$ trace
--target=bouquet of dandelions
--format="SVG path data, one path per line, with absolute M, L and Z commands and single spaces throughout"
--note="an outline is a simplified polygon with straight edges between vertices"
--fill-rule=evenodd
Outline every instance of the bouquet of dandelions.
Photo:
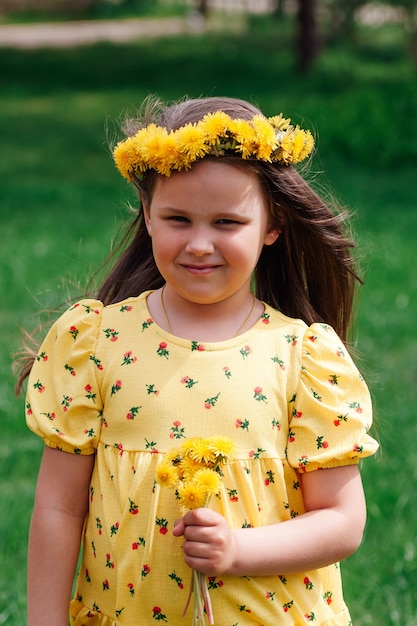
M 218 496 L 221 489 L 222 466 L 226 464 L 235 453 L 235 446 L 233 441 L 224 437 L 215 436 L 207 438 L 196 438 L 184 441 L 180 447 L 171 450 L 164 454 L 156 470 L 156 480 L 159 485 L 173 489 L 182 507 L 189 510 L 208 506 L 212 496 Z M 205 610 L 209 625 L 214 624 L 213 614 L 205 575 L 193 569 L 190 591 L 183 614 L 185 616 L 193 593 L 193 626 L 205 626 Z

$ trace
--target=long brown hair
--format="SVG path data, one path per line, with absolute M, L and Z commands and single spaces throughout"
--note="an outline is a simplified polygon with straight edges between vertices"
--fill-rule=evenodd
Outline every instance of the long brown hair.
M 274 245 L 264 247 L 254 273 L 254 290 L 257 297 L 288 316 L 302 319 L 309 325 L 314 322 L 324 322 L 330 324 L 345 342 L 352 318 L 355 284 L 360 282 L 352 255 L 353 242 L 348 233 L 347 224 L 348 212 L 329 207 L 300 174 L 292 167 L 228 155 L 221 158 L 237 166 L 247 168 L 258 177 L 270 211 L 272 223 L 282 232 Z M 94 295 L 106 305 L 162 286 L 165 282 L 154 261 L 151 241 L 144 223 L 143 214 L 139 206 L 118 247 L 109 260 L 114 265 Z M 129 136 L 150 123 L 155 123 L 172 131 L 188 123 L 198 122 L 205 114 L 221 110 L 233 118 L 250 119 L 261 111 L 246 101 L 233 98 L 215 97 L 182 100 L 171 105 L 167 105 L 150 96 L 145 102 L 137 116 L 126 120 L 123 126 L 124 135 Z M 154 171 L 148 171 L 142 176 L 134 179 L 140 203 L 150 203 L 157 175 Z M 33 353 L 25 363 L 19 378 L 18 389 L 29 372 L 33 359 Z
M 228 156 L 221 158 L 252 171 L 258 178 L 268 203 L 273 224 L 282 232 L 274 245 L 264 247 L 255 271 L 255 290 L 257 297 L 290 316 L 303 319 L 307 324 L 319 321 L 331 324 L 342 339 L 346 339 L 352 315 L 355 282 L 360 280 L 356 272 L 351 251 L 354 245 L 347 231 L 347 211 L 334 213 L 294 168 L 255 160 L 242 160 L 239 156 Z M 160 288 L 164 281 L 155 264 L 152 254 L 151 240 L 146 230 L 142 215 L 139 211 L 124 241 L 125 249 L 98 292 L 98 298 L 106 304 L 118 301 L 146 290 Z M 234 118 L 250 119 L 261 111 L 244 100 L 221 97 L 210 97 L 184 100 L 169 106 L 148 98 L 138 118 L 127 120 L 124 127 L 126 135 L 132 135 L 140 128 L 152 122 L 171 130 L 201 119 L 205 114 L 221 110 Z M 149 203 L 157 175 L 149 170 L 143 177 L 133 180 L 141 201 Z

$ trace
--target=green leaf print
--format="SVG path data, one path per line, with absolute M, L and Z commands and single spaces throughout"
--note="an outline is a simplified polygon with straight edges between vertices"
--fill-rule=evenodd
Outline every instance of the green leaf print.
M 220 395 L 220 392 L 214 396 L 205 400 L 204 405 L 206 409 L 210 409 L 215 406 L 217 402 Z

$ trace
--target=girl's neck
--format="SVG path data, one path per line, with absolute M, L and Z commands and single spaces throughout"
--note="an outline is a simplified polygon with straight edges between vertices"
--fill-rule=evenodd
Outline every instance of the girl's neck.
M 254 325 L 264 311 L 264 305 L 254 297 L 250 291 L 240 294 L 212 304 L 200 304 L 185 299 L 165 285 L 162 289 L 152 292 L 149 296 L 147 301 L 149 310 L 156 323 L 168 332 L 181 338 L 205 342 L 217 342 L 227 340 L 244 333 Z

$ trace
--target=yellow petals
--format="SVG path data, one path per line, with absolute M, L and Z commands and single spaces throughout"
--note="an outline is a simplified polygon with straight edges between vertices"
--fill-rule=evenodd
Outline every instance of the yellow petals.
M 207 468 L 203 468 L 198 470 L 195 474 L 193 479 L 193 483 L 197 484 L 201 489 L 203 489 L 207 497 L 219 494 L 221 487 L 221 477 L 215 470 Z
M 204 507 L 206 503 L 207 499 L 207 494 L 203 487 L 191 481 L 183 484 L 179 487 L 177 491 L 179 500 L 181 505 L 185 508 L 189 510 Z
M 226 464 L 235 451 L 235 443 L 226 437 L 214 436 L 207 438 L 197 438 L 185 440 L 180 447 L 170 450 L 164 454 L 156 469 L 156 482 L 161 486 L 175 489 L 177 498 L 182 506 L 187 509 L 192 509 L 207 506 L 211 497 L 219 494 L 221 490 L 221 466 Z
M 226 459 L 234 456 L 236 452 L 235 447 L 235 443 L 230 438 L 218 436 L 214 436 L 209 439 L 208 446 L 213 452 L 216 458 L 222 457 Z
M 226 154 L 235 154 L 244 159 L 254 159 L 286 165 L 298 163 L 308 156 L 313 150 L 314 140 L 310 132 L 291 125 L 290 120 L 280 115 L 267 118 L 260 114 L 255 115 L 250 120 L 230 118 L 223 110 L 205 115 L 199 122 L 185 125 L 176 130 L 168 132 L 166 128 L 152 124 L 138 131 L 136 135 L 118 143 L 113 152 L 115 164 L 122 176 L 129 180 L 151 169 L 165 176 L 169 176 L 172 172 L 189 169 L 194 162 L 207 156 L 222 156 Z
M 171 488 L 171 489 L 175 488 L 178 482 L 179 478 L 179 474 L 177 468 L 171 464 L 166 461 L 162 461 L 156 468 L 156 479 L 159 484 L 164 487 Z

